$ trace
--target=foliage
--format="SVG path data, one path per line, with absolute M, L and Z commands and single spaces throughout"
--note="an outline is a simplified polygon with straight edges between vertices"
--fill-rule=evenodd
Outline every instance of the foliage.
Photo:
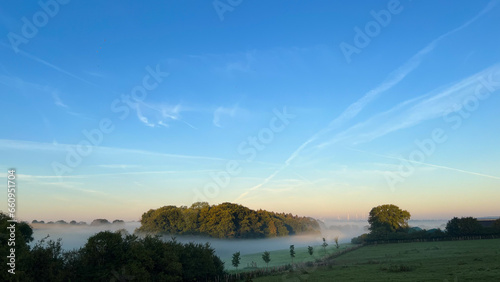
M 478 235 L 482 233 L 483 229 L 481 225 L 476 218 L 470 217 L 465 217 L 459 218 L 455 217 L 449 221 L 446 226 L 446 232 L 451 236 L 463 236 Z
M 335 236 L 334 240 L 336 248 L 338 249 L 339 247 L 339 236 Z
M 398 242 L 402 241 L 423 240 L 429 241 L 442 240 L 451 240 L 463 237 L 477 238 L 478 239 L 482 237 L 494 238 L 500 236 L 500 228 L 496 227 L 496 222 L 500 222 L 499 220 L 494 221 L 491 227 L 483 227 L 476 218 L 470 217 L 459 218 L 455 217 L 447 222 L 445 233 L 439 229 L 432 229 L 428 230 L 417 228 L 409 228 L 401 230 L 398 232 L 387 233 L 371 232 L 367 234 L 363 234 L 357 237 L 352 238 L 351 243 L 356 244 L 369 243 Z
M 9 281 L 13 275 L 6 271 L 11 268 L 7 264 L 8 260 L 7 256 L 11 255 L 10 249 L 15 248 L 15 277 L 21 281 L 27 280 L 27 276 L 26 272 L 30 270 L 28 265 L 29 255 L 29 247 L 28 243 L 34 239 L 32 238 L 33 231 L 27 223 L 23 222 L 13 223 L 7 221 L 11 219 L 7 214 L 0 212 L 0 256 L 2 259 L 2 270 L 0 274 L 0 281 Z M 11 226 L 15 226 L 15 230 L 12 234 L 16 236 L 14 240 L 11 236 L 11 232 L 6 228 Z
M 366 242 L 367 240 L 368 234 L 366 233 L 364 234 L 363 234 L 357 237 L 352 238 L 351 241 L 352 244 L 362 244 Z
M 90 237 L 82 248 L 70 251 L 62 250 L 60 239 L 56 241 L 45 238 L 36 243 L 31 250 L 27 244 L 32 238 L 33 229 L 26 224 L 19 223 L 16 229 L 16 272 L 14 280 L 19 281 L 123 281 L 127 280 L 152 281 L 208 281 L 224 275 L 224 264 L 215 253 L 208 243 L 203 245 L 194 243 L 182 244 L 174 240 L 164 241 L 155 236 L 146 236 L 142 238 L 119 231 L 115 232 L 106 231 L 98 233 Z M 8 254 L 7 241 L 9 235 L 7 231 L 8 217 L 0 212 L 0 255 L 5 258 Z M 8 281 L 14 278 L 6 270 L 0 274 L 0 281 Z
M 312 256 L 314 252 L 314 248 L 312 246 L 308 246 L 308 251 L 309 255 L 311 255 Z
M 495 220 L 492 227 L 493 229 L 494 230 L 499 233 L 500 233 L 500 218 L 496 220 Z
M 398 231 L 401 231 L 408 228 L 408 221 L 411 216 L 409 212 L 401 209 L 397 206 L 391 204 L 387 204 L 372 208 L 370 212 L 368 221 L 370 225 L 370 230 L 372 233 L 385 234 Z
M 270 261 L 271 261 L 270 254 L 268 251 L 265 251 L 262 256 L 262 258 L 266 264 L 266 266 L 267 268 Z
M 325 255 L 326 253 L 326 248 L 328 245 L 328 243 L 326 243 L 326 239 L 324 238 L 322 238 L 323 241 L 322 246 L 324 250 Z
M 295 254 L 294 245 L 290 245 L 289 252 L 290 250 L 290 256 L 292 260 L 292 265 L 293 263 L 293 259 L 295 256 Z
M 103 225 L 112 224 L 106 219 L 95 219 L 95 221 L 94 219 L 90 225 L 92 226 L 96 226 Z
M 239 268 L 238 267 L 240 263 L 240 252 L 237 252 L 232 255 L 232 264 L 235 268 Z
M 218 238 L 253 238 L 278 237 L 307 232 L 319 232 L 319 225 L 317 221 L 311 218 L 294 216 L 290 214 L 269 212 L 262 210 L 255 211 L 240 205 L 229 203 L 225 203 L 210 206 L 207 202 L 198 202 L 189 207 L 183 206 L 179 207 L 173 206 L 165 206 L 155 210 L 152 209 L 142 215 L 141 222 L 141 227 L 137 229 L 140 232 L 159 234 L 176 234 L 205 235 Z

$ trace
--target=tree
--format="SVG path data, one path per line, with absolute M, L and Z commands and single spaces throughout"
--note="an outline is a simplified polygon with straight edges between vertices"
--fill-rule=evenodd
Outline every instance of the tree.
M 387 204 L 372 208 L 370 212 L 368 221 L 370 225 L 370 231 L 375 234 L 385 233 L 389 233 L 403 230 L 408 228 L 408 221 L 411 216 L 409 212 L 401 209 L 397 206 L 391 204 Z
M 11 217 L 0 211 L 0 255 L 2 258 L 2 270 L 0 274 L 0 281 L 30 281 L 27 277 L 31 270 L 29 267 L 28 262 L 30 258 L 30 252 L 28 243 L 34 239 L 32 237 L 33 231 L 29 225 L 24 222 L 12 223 L 8 221 Z M 8 272 L 9 270 L 14 269 L 9 265 L 10 261 L 9 256 L 15 256 L 16 263 L 15 266 L 15 276 Z M 14 246 L 16 251 L 12 254 L 11 250 Z M 13 239 L 11 234 L 16 235 Z M 10 226 L 16 226 L 13 228 Z
M 96 219 L 92 221 L 91 226 L 96 226 L 103 225 L 112 224 L 106 219 Z
M 498 232 L 500 232 L 500 218 L 496 220 L 495 220 L 492 227 L 494 227 L 492 228 Z
M 268 267 L 268 263 L 271 261 L 270 257 L 270 253 L 267 251 L 265 251 L 262 256 L 262 258 L 266 264 L 266 268 Z
M 334 240 L 336 248 L 339 249 L 339 236 L 335 236 Z
M 295 256 L 294 245 L 290 245 L 290 254 L 292 261 L 292 266 L 293 264 L 293 260 Z
M 61 243 L 62 239 L 60 237 L 57 241 L 47 240 L 49 236 L 47 236 L 36 243 L 30 252 L 30 258 L 29 262 L 30 274 L 39 281 L 59 281 L 63 280 L 61 276 L 63 275 L 64 263 L 63 252 Z
M 314 250 L 312 246 L 308 246 L 308 252 L 312 257 Z
M 324 250 L 325 256 L 326 254 L 326 247 L 328 246 L 328 242 L 327 244 L 325 238 L 322 238 L 323 241 L 322 246 Z
M 240 263 L 240 252 L 237 252 L 233 254 L 232 259 L 232 265 L 237 269 Z
M 482 229 L 481 225 L 476 218 L 470 217 L 465 217 L 459 218 L 455 217 L 449 221 L 446 226 L 446 231 L 449 235 L 454 236 L 464 236 L 475 235 L 481 233 Z

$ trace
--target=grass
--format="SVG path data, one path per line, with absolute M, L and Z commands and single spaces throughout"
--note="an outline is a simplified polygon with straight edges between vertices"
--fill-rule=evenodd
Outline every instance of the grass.
M 259 253 L 241 255 L 240 264 L 237 271 L 232 265 L 231 261 L 231 257 L 222 259 L 225 263 L 225 269 L 231 273 L 238 272 L 242 272 L 256 268 L 249 267 L 253 261 L 257 263 L 257 268 L 264 268 L 267 266 L 261 257 L 265 250 Z M 295 247 L 295 254 L 294 263 L 313 261 L 323 257 L 325 254 L 323 247 L 319 246 L 313 246 L 314 250 L 313 255 L 309 255 L 307 247 Z M 271 260 L 269 263 L 269 267 L 291 264 L 291 259 L 289 249 L 281 250 L 269 251 Z M 339 249 L 335 248 L 334 244 L 327 246 L 326 249 L 326 255 L 330 255 L 340 250 L 353 246 L 352 244 L 340 244 Z
M 459 281 L 500 281 L 500 239 L 492 239 L 490 240 L 458 241 L 388 244 L 367 246 L 338 257 L 332 261 L 332 265 L 323 267 L 299 269 L 292 272 L 279 275 L 254 278 L 254 282 L 277 281 L 448 281 L 452 282 Z

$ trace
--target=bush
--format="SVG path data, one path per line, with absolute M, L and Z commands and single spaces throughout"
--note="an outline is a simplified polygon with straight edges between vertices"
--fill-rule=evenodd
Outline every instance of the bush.
M 199 244 L 191 243 L 187 244 L 177 243 L 175 239 L 166 242 L 157 237 L 146 236 L 142 238 L 124 233 L 105 231 L 97 233 L 88 239 L 86 244 L 78 250 L 64 251 L 61 247 L 61 239 L 55 241 L 45 238 L 36 243 L 32 249 L 26 244 L 33 240 L 32 235 L 33 231 L 27 223 L 19 223 L 16 227 L 16 266 L 15 273 L 17 281 L 127 281 L 131 280 L 144 281 L 212 281 L 225 274 L 224 269 L 224 263 L 215 254 L 215 250 L 208 244 Z M 0 255 L 5 258 L 9 252 L 7 242 L 8 235 L 7 223 L 8 217 L 0 212 Z M 0 281 L 8 281 L 13 278 L 6 270 L 0 273 Z

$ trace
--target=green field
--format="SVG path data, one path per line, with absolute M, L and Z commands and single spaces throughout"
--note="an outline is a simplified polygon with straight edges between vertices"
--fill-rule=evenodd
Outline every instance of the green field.
M 451 281 L 500 281 L 500 239 L 490 240 L 458 241 L 388 244 L 367 246 L 341 256 L 333 260 L 331 266 L 295 270 L 294 272 L 279 275 L 263 277 L 252 279 L 256 282 L 271 281 Z
M 326 250 L 326 255 L 330 255 L 340 250 L 353 246 L 355 245 L 350 244 L 340 244 L 339 249 L 336 249 L 334 245 L 330 244 L 325 250 L 320 246 L 314 246 L 314 252 L 312 256 L 308 253 L 307 247 L 295 247 L 295 255 L 294 262 L 302 262 L 313 261 L 316 259 L 322 258 L 325 254 Z M 260 253 L 241 255 L 240 264 L 238 268 L 238 272 L 250 269 L 247 266 L 251 265 L 251 262 L 256 262 L 258 268 L 265 268 L 266 265 L 262 258 L 262 255 L 265 250 Z M 269 251 L 271 260 L 269 263 L 269 267 L 291 264 L 291 259 L 289 249 L 284 250 Z M 232 267 L 231 258 L 222 258 L 225 263 L 225 269 L 230 272 L 234 272 L 236 268 Z

